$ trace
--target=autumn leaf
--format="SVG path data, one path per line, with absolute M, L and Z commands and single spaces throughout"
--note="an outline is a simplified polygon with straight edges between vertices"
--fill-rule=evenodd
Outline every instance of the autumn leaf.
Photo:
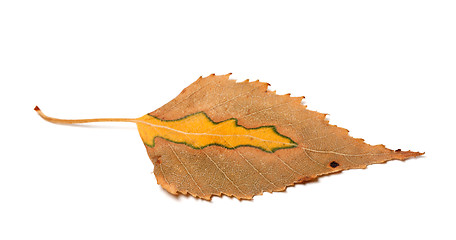
M 68 120 L 52 118 L 44 115 L 38 107 L 34 109 L 47 121 L 67 124 L 111 121 L 136 123 L 148 154 L 154 165 L 154 171 L 158 184 L 172 194 L 189 194 L 195 197 L 210 200 L 212 196 L 222 194 L 240 199 L 249 199 L 264 192 L 283 191 L 289 186 L 312 180 L 320 176 L 355 168 L 364 168 L 368 165 L 396 159 L 401 160 L 422 155 L 422 153 L 409 151 L 391 150 L 382 145 L 373 146 L 365 143 L 363 139 L 352 138 L 348 134 L 348 130 L 329 124 L 324 114 L 309 110 L 301 102 L 304 97 L 290 97 L 290 95 L 278 95 L 268 89 L 268 83 L 229 80 L 229 74 L 220 76 L 212 75 L 199 79 L 185 89 L 174 99 L 155 111 L 137 119 L 119 118 Z

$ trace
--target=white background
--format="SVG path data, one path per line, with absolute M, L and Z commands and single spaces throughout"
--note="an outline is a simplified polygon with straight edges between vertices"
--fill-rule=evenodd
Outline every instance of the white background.
M 455 132 L 454 87 L 450 84 L 456 80 L 456 1 L 404 1 L 400 0 L 366 1 L 250 1 L 230 1 L 226 3 L 211 1 L 91 1 L 0 1 L 0 96 L 1 100 L 0 203 L 0 239 L 210 239 L 455 239 L 455 173 L 454 138 Z M 365 138 L 369 144 L 385 144 L 388 148 L 426 152 L 425 156 L 403 162 L 396 161 L 324 177 L 317 182 L 289 188 L 284 192 L 256 196 L 252 202 L 216 196 L 211 202 L 182 196 L 175 198 L 156 184 L 151 163 L 133 124 L 95 124 L 77 127 L 51 124 L 40 119 L 33 110 L 36 104 L 48 115 L 62 118 L 139 117 L 165 104 L 201 75 L 230 73 L 234 79 L 259 79 L 270 84 L 279 94 L 306 95 L 305 103 L 311 109 L 330 114 L 331 123 L 349 129 L 352 136 Z

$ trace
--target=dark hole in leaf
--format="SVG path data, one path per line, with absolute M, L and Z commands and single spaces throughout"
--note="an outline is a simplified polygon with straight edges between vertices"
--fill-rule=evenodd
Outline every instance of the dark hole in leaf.
M 338 163 L 334 161 L 333 160 L 330 164 L 330 167 L 335 168 L 339 166 L 339 163 Z

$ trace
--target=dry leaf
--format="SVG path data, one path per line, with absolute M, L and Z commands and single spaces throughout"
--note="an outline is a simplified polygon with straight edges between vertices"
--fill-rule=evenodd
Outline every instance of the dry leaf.
M 348 130 L 329 124 L 324 114 L 308 110 L 301 102 L 304 97 L 292 97 L 288 94 L 281 96 L 267 90 L 268 84 L 257 81 L 253 82 L 246 81 L 238 83 L 229 79 L 230 74 L 221 76 L 211 75 L 205 78 L 201 78 L 186 88 L 174 99 L 157 110 L 137 119 L 99 119 L 65 120 L 47 117 L 36 106 L 35 110 L 46 120 L 57 123 L 80 123 L 110 121 L 133 122 L 137 124 L 140 135 L 146 147 L 148 154 L 154 165 L 154 173 L 160 185 L 172 194 L 182 193 L 209 200 L 214 194 L 219 196 L 223 194 L 241 199 L 249 199 L 264 192 L 283 191 L 288 186 L 314 179 L 320 176 L 355 168 L 365 168 L 368 164 L 381 163 L 395 159 L 401 160 L 422 155 L 422 153 L 387 149 L 382 145 L 371 146 L 360 139 L 351 138 L 348 134 Z

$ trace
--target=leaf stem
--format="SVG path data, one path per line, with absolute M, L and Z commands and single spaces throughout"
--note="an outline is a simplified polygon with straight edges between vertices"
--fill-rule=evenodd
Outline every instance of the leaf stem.
M 63 119 L 53 118 L 46 115 L 42 112 L 38 106 L 37 105 L 34 109 L 43 119 L 49 122 L 59 124 L 76 124 L 81 123 L 102 122 L 132 122 L 136 123 L 137 121 L 136 119 L 126 118 L 104 118 L 84 119 Z

